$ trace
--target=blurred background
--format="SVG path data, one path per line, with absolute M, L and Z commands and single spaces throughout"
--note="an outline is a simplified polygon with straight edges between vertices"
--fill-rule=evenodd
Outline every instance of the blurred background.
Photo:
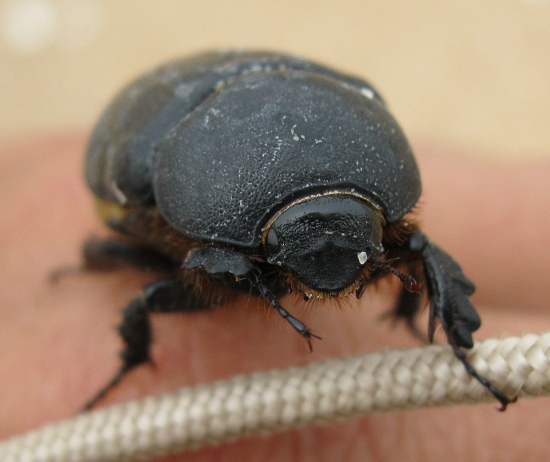
M 550 0 L 462 0 L 441 2 L 437 0 L 395 0 L 391 1 L 357 0 L 154 0 L 0 0 L 0 141 L 32 133 L 61 132 L 68 129 L 89 130 L 108 101 L 124 84 L 141 72 L 168 59 L 208 49 L 237 47 L 279 50 L 307 57 L 368 79 L 379 89 L 408 135 L 414 140 L 427 139 L 453 143 L 477 155 L 516 158 L 520 156 L 550 157 Z

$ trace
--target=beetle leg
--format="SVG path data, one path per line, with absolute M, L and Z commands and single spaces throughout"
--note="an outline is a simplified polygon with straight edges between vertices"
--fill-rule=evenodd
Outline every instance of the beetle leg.
M 396 326 L 398 322 L 403 321 L 412 334 L 424 343 L 428 343 L 428 338 L 418 327 L 416 323 L 416 317 L 421 307 L 421 297 L 422 285 L 417 280 L 418 259 L 411 259 L 410 253 L 401 247 L 396 247 L 392 249 L 395 259 L 402 261 L 408 272 L 404 273 L 393 267 L 388 262 L 388 260 L 376 257 L 369 259 L 369 262 L 382 273 L 378 272 L 373 278 L 377 278 L 389 272 L 393 274 L 399 278 L 403 284 L 401 288 L 398 300 L 394 308 L 381 315 L 379 319 L 383 320 L 391 318 L 392 327 Z
M 434 244 L 421 232 L 415 231 L 411 236 L 409 242 L 410 251 L 419 253 L 423 259 L 427 289 L 430 302 L 429 340 L 433 342 L 435 320 L 439 319 L 445 332 L 448 336 L 451 344 L 466 348 L 472 348 L 473 344 L 472 333 L 480 327 L 481 321 L 475 309 L 469 301 L 469 297 L 475 290 L 473 283 L 464 275 L 460 266 L 445 252 Z
M 433 339 L 436 319 L 440 321 L 449 342 L 453 348 L 455 355 L 463 364 L 467 372 L 489 390 L 501 404 L 500 410 L 504 410 L 509 403 L 514 402 L 517 398 L 509 398 L 496 388 L 484 377 L 478 374 L 474 367 L 466 359 L 465 353 L 459 348 L 473 348 L 472 333 L 480 327 L 481 322 L 478 314 L 469 300 L 469 296 L 475 291 L 475 286 L 463 273 L 461 267 L 445 252 L 434 244 L 420 231 L 416 231 L 410 236 L 409 245 L 410 251 L 420 254 L 423 260 L 427 289 L 430 302 L 430 310 L 428 336 L 431 343 Z
M 110 271 L 125 267 L 130 267 L 142 271 L 150 271 L 152 272 L 161 271 L 165 272 L 177 269 L 178 265 L 174 261 L 158 252 L 135 245 L 121 240 L 110 238 L 100 239 L 96 238 L 92 238 L 83 243 L 82 252 L 84 261 L 81 266 L 70 266 L 61 268 L 52 272 L 49 277 L 51 282 L 55 282 L 65 275 L 77 272 L 90 271 Z
M 422 342 L 425 343 L 429 343 L 429 340 L 425 333 L 420 330 L 416 322 L 416 317 L 421 308 L 421 294 L 416 292 L 412 292 L 403 287 L 402 286 L 396 306 L 394 308 L 380 316 L 380 320 L 391 318 L 391 324 L 393 328 L 398 322 L 403 321 L 412 334 Z
M 189 270 L 194 268 L 201 267 L 210 274 L 214 275 L 226 273 L 231 273 L 237 280 L 242 279 L 247 281 L 251 288 L 257 291 L 258 295 L 266 299 L 272 308 L 276 309 L 280 316 L 284 319 L 301 335 L 305 338 L 312 352 L 312 347 L 311 338 L 321 338 L 315 334 L 303 323 L 289 313 L 286 309 L 282 307 L 277 298 L 269 287 L 266 281 L 262 275 L 261 269 L 250 261 L 245 255 L 228 249 L 214 246 L 205 246 L 192 249 L 188 254 L 182 266 L 184 268 Z M 288 289 L 286 284 L 282 292 L 283 287 L 279 284 L 274 286 L 282 293 L 287 293 Z M 240 285 L 241 291 L 244 287 Z
M 467 361 L 465 352 L 455 345 L 453 345 L 453 351 L 455 355 L 463 364 L 467 372 L 489 390 L 501 404 L 501 407 L 496 409 L 502 412 L 505 411 L 508 404 L 513 403 L 517 401 L 517 396 L 512 398 L 508 398 L 502 391 L 497 388 L 487 379 L 479 374 L 471 364 Z
M 124 341 L 125 347 L 120 354 L 123 364 L 115 376 L 84 406 L 84 410 L 89 410 L 113 388 L 132 369 L 146 362 L 151 362 L 150 353 L 150 348 L 152 337 L 149 313 L 163 313 L 179 311 L 196 311 L 207 307 L 200 303 L 199 297 L 191 291 L 187 290 L 178 278 L 159 280 L 147 285 L 136 299 L 131 301 L 123 312 L 123 319 L 118 329 L 120 335 Z
M 312 345 L 312 338 L 321 339 L 321 337 L 315 334 L 302 322 L 293 316 L 280 304 L 278 300 L 268 288 L 259 271 L 250 271 L 245 276 L 251 286 L 255 288 L 269 303 L 272 308 L 276 309 L 280 316 L 288 322 L 299 334 L 305 338 L 311 351 L 313 350 Z
M 355 294 L 357 299 L 359 299 L 363 296 L 367 286 L 367 284 L 366 282 L 362 280 L 360 283 L 359 288 L 357 289 Z
M 84 258 L 84 268 L 87 270 L 107 270 L 116 269 L 122 267 L 130 267 L 144 271 L 170 271 L 178 268 L 178 265 L 171 259 L 163 255 L 156 251 L 141 247 L 121 240 L 110 238 L 101 239 L 95 238 L 91 238 L 84 243 L 82 250 Z

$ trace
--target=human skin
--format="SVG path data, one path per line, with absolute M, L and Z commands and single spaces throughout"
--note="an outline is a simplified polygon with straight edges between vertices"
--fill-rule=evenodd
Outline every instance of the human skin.
M 51 270 L 80 262 L 79 247 L 87 237 L 108 235 L 93 210 L 92 197 L 83 183 L 81 168 L 86 139 L 79 135 L 47 135 L 0 145 L 0 252 L 2 265 L 0 327 L 0 439 L 73 415 L 105 384 L 119 366 L 117 354 L 122 345 L 114 327 L 120 322 L 120 311 L 154 275 L 129 270 L 68 275 L 54 286 L 46 281 Z M 547 312 L 550 249 L 550 161 L 509 164 L 476 160 L 464 152 L 420 142 L 415 149 L 423 177 L 424 193 L 419 214 L 423 229 L 433 240 L 455 257 L 478 288 L 473 300 L 484 322 L 474 338 L 550 330 L 550 317 Z M 190 314 L 154 315 L 155 340 L 151 350 L 156 367 L 143 366 L 130 373 L 99 405 L 112 404 L 245 373 L 396 347 L 405 347 L 418 344 L 403 325 L 393 329 L 376 319 L 393 305 L 399 282 L 390 277 L 338 310 L 329 302 L 311 307 L 288 296 L 281 303 L 323 337 L 310 353 L 302 338 L 258 300 L 244 296 L 225 308 Z M 521 399 L 503 414 L 494 410 L 499 403 L 387 413 L 242 440 L 161 460 L 166 461 L 322 461 L 463 460 L 489 461 L 544 460 L 550 452 L 549 398 Z M 425 312 L 419 324 L 425 329 Z

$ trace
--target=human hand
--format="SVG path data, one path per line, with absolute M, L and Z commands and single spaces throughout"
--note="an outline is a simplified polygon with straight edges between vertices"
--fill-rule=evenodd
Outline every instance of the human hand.
M 4 437 L 75 414 L 117 369 L 121 345 L 114 328 L 120 321 L 120 310 L 153 276 L 126 270 L 113 273 L 73 275 L 52 286 L 46 282 L 49 271 L 79 261 L 79 245 L 92 234 L 105 235 L 105 230 L 94 214 L 90 194 L 85 188 L 80 175 L 84 146 L 82 137 L 40 137 L 17 145 L 3 146 L 0 158 L 3 190 L 1 208 L 3 272 L 0 371 L 1 394 L 0 399 L 0 437 Z M 425 193 L 420 217 L 429 236 L 458 260 L 479 289 L 473 300 L 484 322 L 476 338 L 548 330 L 550 322 L 544 308 L 550 291 L 545 280 L 550 249 L 548 233 L 549 164 L 529 165 L 520 168 L 463 160 L 456 156 L 431 154 L 430 147 L 416 149 L 423 177 Z M 326 303 L 310 309 L 288 297 L 281 303 L 322 336 L 310 354 L 302 339 L 275 315 L 266 316 L 263 302 L 243 296 L 232 305 L 208 312 L 154 316 L 155 341 L 152 353 L 156 367 L 144 366 L 130 373 L 102 404 L 133 399 L 245 373 L 393 347 L 406 347 L 416 342 L 402 325 L 393 331 L 376 319 L 393 305 L 398 282 L 389 278 L 340 311 Z M 546 428 L 548 398 L 535 401 L 521 400 L 502 415 L 488 405 L 395 412 L 253 438 L 195 452 L 168 460 L 434 460 L 438 459 L 469 460 L 541 459 L 550 450 Z

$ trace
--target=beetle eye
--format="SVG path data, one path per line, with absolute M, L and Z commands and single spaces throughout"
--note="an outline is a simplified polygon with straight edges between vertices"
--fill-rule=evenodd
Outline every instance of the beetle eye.
M 280 248 L 278 240 L 277 235 L 274 229 L 272 227 L 268 233 L 266 241 L 266 247 L 269 255 L 272 255 L 278 253 Z

